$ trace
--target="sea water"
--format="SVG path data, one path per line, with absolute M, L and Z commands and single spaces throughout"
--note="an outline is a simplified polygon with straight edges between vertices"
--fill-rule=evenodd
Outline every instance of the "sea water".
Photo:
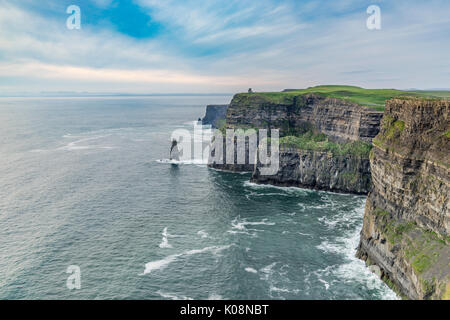
M 373 274 L 355 256 L 362 224 L 365 197 L 299 189 L 255 185 L 249 182 L 250 175 L 231 173 L 208 169 L 200 160 L 175 164 L 169 160 L 171 133 L 180 127 L 191 131 L 193 121 L 204 115 L 206 104 L 229 103 L 231 96 L 180 97 L 4 98 L 0 100 L 0 299 L 396 299 L 395 294 Z M 69 290 L 67 284 L 69 266 L 79 266 L 80 289 Z

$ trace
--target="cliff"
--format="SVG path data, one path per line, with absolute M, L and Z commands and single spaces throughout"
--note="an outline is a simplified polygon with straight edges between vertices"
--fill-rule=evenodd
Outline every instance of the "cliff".
M 207 104 L 205 117 L 202 120 L 202 124 L 205 125 L 211 125 L 211 127 L 216 129 L 220 127 L 221 125 L 221 120 L 224 124 L 225 123 L 226 113 L 227 113 L 228 105 L 208 105 Z
M 445 100 L 407 99 L 392 99 L 387 102 L 380 132 L 373 141 L 370 164 L 372 175 L 373 188 L 367 199 L 358 256 L 379 271 L 382 278 L 403 297 L 413 299 L 435 299 L 450 298 L 450 233 L 449 191 L 450 176 L 449 169 L 450 131 L 449 114 L 450 102 Z
M 260 184 L 268 184 L 280 186 L 291 186 L 346 193 L 365 194 L 369 192 L 371 184 L 369 158 L 362 156 L 350 154 L 342 155 L 334 155 L 330 152 L 299 149 L 295 147 L 290 147 L 280 146 L 280 169 L 276 175 L 265 176 L 260 173 L 260 168 L 258 165 L 252 175 L 251 181 Z
M 285 148 L 280 152 L 279 165 L 280 169 L 276 175 L 268 176 L 261 175 L 261 165 L 253 165 L 246 159 L 246 165 L 212 163 L 209 167 L 232 171 L 248 171 L 253 172 L 252 181 L 256 183 L 286 186 L 293 186 L 324 190 L 365 194 L 370 190 L 370 176 L 369 159 L 370 143 L 372 139 L 379 131 L 379 124 L 383 113 L 355 103 L 314 93 L 300 94 L 252 94 L 236 94 L 227 109 L 226 122 L 226 127 L 234 129 L 279 129 Z
M 227 151 L 226 144 L 226 137 L 223 137 L 222 141 L 222 153 L 217 150 L 218 146 L 213 143 L 211 146 L 211 150 L 210 154 L 208 167 L 219 170 L 223 170 L 233 172 L 253 172 L 255 167 L 254 161 L 256 160 L 255 155 L 250 155 L 250 147 L 248 139 L 244 143 L 245 158 L 243 163 L 238 162 L 238 151 L 239 149 L 237 141 L 237 137 L 233 138 L 234 147 L 232 151 L 229 150 Z M 233 163 L 227 163 L 227 152 L 232 152 L 233 152 Z M 257 145 L 252 146 L 253 150 L 257 150 Z
M 226 116 L 227 128 L 273 128 L 280 129 L 280 136 L 301 134 L 313 129 L 325 134 L 334 141 L 364 141 L 369 142 L 379 133 L 379 126 L 383 113 L 358 104 L 341 99 L 334 98 L 319 94 L 309 93 L 310 94 L 277 96 L 273 97 L 259 94 L 236 94 L 230 104 Z

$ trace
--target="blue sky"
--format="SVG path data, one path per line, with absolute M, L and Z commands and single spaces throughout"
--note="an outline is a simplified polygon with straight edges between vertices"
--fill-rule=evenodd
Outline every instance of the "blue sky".
M 186 0 L 182 1 L 166 0 L 99 0 L 85 1 L 67 0 L 16 1 L 0 0 L 0 94 L 35 93 L 46 91 L 81 91 L 111 93 L 133 93 L 224 92 L 228 93 L 244 91 L 249 87 L 259 90 L 277 90 L 306 87 L 321 84 L 348 84 L 374 88 L 450 88 L 450 0 L 295 0 L 278 1 L 270 0 Z M 66 8 L 73 3 L 81 8 L 81 30 L 68 30 L 66 26 Z M 374 4 L 381 8 L 382 30 L 367 30 L 367 7 Z

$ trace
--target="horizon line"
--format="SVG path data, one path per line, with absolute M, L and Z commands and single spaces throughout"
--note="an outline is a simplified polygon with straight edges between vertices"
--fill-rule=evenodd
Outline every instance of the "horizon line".
M 22 93 L 0 94 L 0 98 L 6 98 L 37 97 L 134 97 L 167 96 L 230 96 L 236 93 L 141 93 L 101 93 L 79 92 L 46 92 L 44 93 Z
M 42 91 L 38 93 L 29 92 L 9 93 L 0 93 L 0 98 L 38 98 L 49 97 L 47 98 L 56 97 L 140 97 L 163 96 L 232 96 L 240 92 L 228 93 L 230 92 L 220 93 L 216 92 L 208 93 L 191 92 L 167 93 L 132 93 L 110 92 L 112 93 L 104 92 L 89 92 L 83 91 L 79 92 L 75 91 Z M 413 88 L 398 89 L 392 88 L 391 89 L 402 91 L 450 91 L 450 88 L 431 88 L 427 89 Z M 282 92 L 285 90 L 303 90 L 301 89 L 284 89 L 280 91 L 254 91 L 254 93 L 262 92 Z M 344 86 L 351 86 L 349 85 L 341 85 Z

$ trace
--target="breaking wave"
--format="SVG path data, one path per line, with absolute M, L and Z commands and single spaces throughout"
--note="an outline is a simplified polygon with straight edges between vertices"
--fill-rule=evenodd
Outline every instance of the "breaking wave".
M 162 269 L 166 267 L 170 264 L 174 262 L 179 258 L 185 256 L 189 256 L 209 252 L 213 253 L 215 255 L 221 251 L 230 248 L 230 244 L 225 246 L 214 246 L 208 247 L 201 249 L 197 249 L 185 251 L 181 253 L 171 255 L 159 260 L 149 262 L 149 263 L 145 264 L 145 269 L 143 273 L 144 275 L 152 272 L 158 270 Z

